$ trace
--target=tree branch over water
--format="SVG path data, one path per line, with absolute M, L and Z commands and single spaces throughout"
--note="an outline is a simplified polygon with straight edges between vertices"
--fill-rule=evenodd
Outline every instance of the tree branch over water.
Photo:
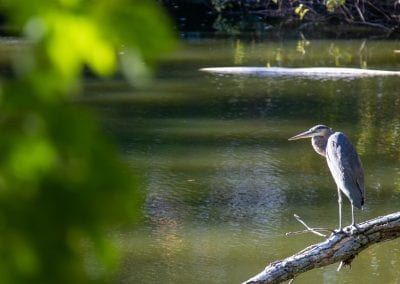
M 350 265 L 354 258 L 362 251 L 372 245 L 384 241 L 392 240 L 400 237 L 400 212 L 391 214 L 366 221 L 357 225 L 358 230 L 351 234 L 350 233 L 351 226 L 344 228 L 344 232 L 333 234 L 327 239 L 324 242 L 312 245 L 297 253 L 284 259 L 276 261 L 270 264 L 261 272 L 243 283 L 249 284 L 268 283 L 278 283 L 292 279 L 298 275 L 312 269 L 329 265 L 337 262 L 341 262 L 338 271 L 342 265 Z

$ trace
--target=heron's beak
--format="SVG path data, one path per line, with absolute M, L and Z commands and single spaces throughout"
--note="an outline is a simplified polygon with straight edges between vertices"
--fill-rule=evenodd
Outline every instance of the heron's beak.
M 299 134 L 289 138 L 288 140 L 295 140 L 307 138 L 311 138 L 311 137 L 315 136 L 315 132 L 311 130 L 308 130 Z

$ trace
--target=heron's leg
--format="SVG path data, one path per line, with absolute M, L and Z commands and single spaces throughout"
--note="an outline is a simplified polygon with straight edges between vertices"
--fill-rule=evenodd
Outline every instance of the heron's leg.
M 352 220 L 352 222 L 350 230 L 350 234 L 353 235 L 358 231 L 358 228 L 355 223 L 354 211 L 354 207 L 352 202 L 351 204 Z
M 339 214 L 339 229 L 337 230 L 341 231 L 342 229 L 342 202 L 341 191 L 339 187 L 337 187 L 338 194 L 338 198 Z

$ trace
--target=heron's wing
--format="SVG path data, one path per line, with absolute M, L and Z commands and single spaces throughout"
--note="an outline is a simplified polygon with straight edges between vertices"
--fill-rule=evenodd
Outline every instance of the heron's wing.
M 327 143 L 326 152 L 327 162 L 335 182 L 342 191 L 352 202 L 354 206 L 361 208 L 364 203 L 364 174 L 362 165 L 359 157 L 354 147 L 346 136 L 343 133 L 337 132 L 330 136 Z

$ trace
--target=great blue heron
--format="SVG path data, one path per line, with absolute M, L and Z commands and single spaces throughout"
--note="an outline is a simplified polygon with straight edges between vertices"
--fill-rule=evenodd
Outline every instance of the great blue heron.
M 352 226 L 355 226 L 354 211 L 354 206 L 362 210 L 364 203 L 364 173 L 361 161 L 354 147 L 344 133 L 334 131 L 330 128 L 324 125 L 317 125 L 304 132 L 289 138 L 289 140 L 295 140 L 305 138 L 311 138 L 312 145 L 315 151 L 326 158 L 328 166 L 335 181 L 337 186 L 339 209 L 339 232 L 342 228 L 342 202 L 341 193 L 342 191 L 349 200 L 351 204 L 352 220 Z

